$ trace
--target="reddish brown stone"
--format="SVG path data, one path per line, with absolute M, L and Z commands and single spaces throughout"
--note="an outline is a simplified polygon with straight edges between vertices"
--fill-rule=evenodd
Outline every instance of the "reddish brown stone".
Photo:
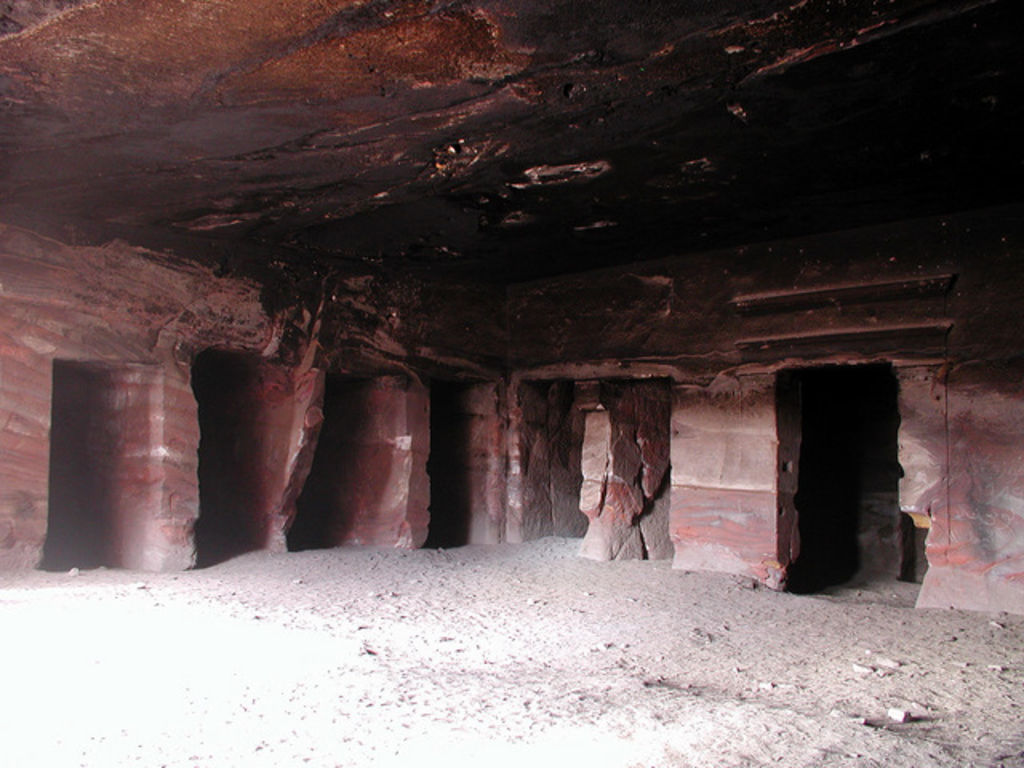
M 323 426 L 311 473 L 302 494 L 290 539 L 297 547 L 326 547 L 348 544 L 403 547 L 419 547 L 424 543 L 428 531 L 430 487 L 426 467 L 429 450 L 429 400 L 426 388 L 400 377 L 384 377 L 372 380 L 329 382 L 326 393 Z
M 776 549 L 776 497 L 772 491 L 750 491 L 720 488 L 697 488 L 679 486 L 672 489 L 671 534 L 675 549 L 673 567 L 684 570 L 719 571 L 750 576 L 774 587 L 782 586 L 782 575 Z
M 1020 387 L 1024 371 L 1019 363 L 999 368 L 977 365 L 954 369 L 948 376 L 949 449 L 950 465 L 946 495 L 940 493 L 931 501 L 931 528 L 927 541 L 928 568 L 917 605 L 924 607 L 951 607 L 1024 613 L 1024 540 L 1019 533 L 1024 527 L 1024 478 L 1019 470 L 1024 463 L 1024 390 Z
M 748 376 L 721 381 L 713 388 L 681 387 L 675 389 L 672 420 L 672 477 L 671 534 L 675 549 L 674 567 L 689 570 L 714 570 L 752 576 L 774 587 L 782 586 L 793 545 L 794 532 L 778 514 L 776 411 L 774 377 Z
M 0 567 L 26 567 L 39 563 L 46 534 L 48 516 L 52 365 L 54 360 L 93 361 L 104 371 L 105 402 L 133 398 L 131 378 L 141 371 L 153 372 L 146 396 L 110 425 L 121 436 L 107 443 L 125 451 L 123 461 L 100 460 L 119 520 L 127 520 L 128 506 L 137 505 L 139 520 L 111 542 L 109 562 L 150 569 L 188 568 L 193 558 L 190 532 L 197 513 L 196 451 L 198 439 L 195 404 L 188 381 L 188 351 L 211 341 L 262 350 L 272 342 L 273 326 L 261 308 L 257 286 L 245 281 L 222 279 L 190 262 L 115 243 L 103 248 L 73 248 L 13 228 L 0 226 L 0 283 L 4 295 L 0 307 L 0 450 Z
M 285 533 L 295 513 L 295 504 L 312 462 L 312 453 L 320 426 L 323 389 L 322 373 L 316 370 L 302 371 L 270 363 L 257 356 L 213 351 L 200 355 L 193 369 L 193 385 L 199 409 L 202 437 L 199 454 L 200 516 L 196 526 L 196 544 L 200 564 L 209 564 L 249 550 L 285 551 Z
M 661 514 L 641 525 L 642 516 L 650 518 L 656 498 L 665 490 L 665 479 L 669 463 L 669 445 L 670 397 L 667 384 L 657 381 L 604 383 L 601 387 L 599 409 L 586 412 L 582 453 L 583 483 L 580 496 L 580 508 L 590 522 L 581 547 L 583 557 L 600 560 L 641 558 L 667 555 L 667 530 L 656 530 L 655 521 L 667 523 L 666 515 Z M 654 538 L 650 547 L 645 540 L 645 527 Z
M 576 537 L 583 534 L 587 520 L 580 512 L 580 485 L 583 480 L 580 470 L 580 453 L 583 440 L 583 415 L 574 404 L 574 384 L 566 381 L 539 382 L 517 381 L 510 390 L 511 404 L 507 432 L 508 456 L 509 461 L 506 512 L 506 537 L 508 541 L 522 541 L 549 535 Z

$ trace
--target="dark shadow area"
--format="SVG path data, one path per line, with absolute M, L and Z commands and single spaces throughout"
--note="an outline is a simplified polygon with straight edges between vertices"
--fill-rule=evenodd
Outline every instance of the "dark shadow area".
M 465 398 L 469 388 L 466 384 L 438 381 L 432 381 L 430 396 L 430 453 L 427 466 L 431 490 L 429 530 L 425 548 L 448 548 L 466 545 L 469 541 L 474 499 L 470 474 L 472 470 L 471 415 L 466 412 Z
M 587 518 L 580 510 L 580 489 L 583 481 L 581 459 L 584 435 L 584 414 L 575 406 L 576 384 L 571 381 L 555 381 L 547 389 L 548 415 L 547 433 L 550 444 L 550 482 L 553 535 L 574 538 L 581 538 L 587 530 Z
M 901 513 L 899 519 L 899 538 L 901 559 L 899 573 L 899 577 L 901 581 L 921 583 L 927 570 L 927 560 L 926 549 L 927 529 L 917 527 L 909 514 Z
M 286 538 L 289 551 L 330 548 L 345 537 L 351 528 L 354 518 L 352 511 L 369 479 L 356 476 L 359 471 L 356 453 L 358 445 L 352 441 L 363 437 L 370 419 L 362 393 L 368 385 L 363 381 L 328 377 L 325 387 L 322 425 L 311 469 L 297 502 L 297 513 Z
M 792 374 L 800 389 L 802 433 L 796 501 L 800 539 L 800 555 L 788 571 L 788 589 L 795 593 L 811 593 L 852 580 L 867 564 L 878 573 L 888 568 L 890 578 L 898 578 L 901 568 L 898 493 L 899 475 L 897 436 L 899 420 L 897 402 L 898 384 L 890 365 L 867 365 L 803 370 Z
M 50 450 L 48 531 L 43 553 L 42 568 L 61 571 L 69 568 L 124 567 L 137 563 L 147 550 L 151 518 L 160 505 L 160 486 L 154 460 L 153 410 L 161 374 L 150 365 L 89 363 L 56 360 L 53 365 Z
M 265 520 L 261 519 L 258 506 L 261 484 L 260 437 L 253 411 L 257 404 L 251 393 L 258 375 L 258 362 L 249 355 L 217 350 L 207 350 L 197 356 L 192 369 L 192 387 L 197 402 L 200 433 L 198 464 L 200 515 L 195 527 L 195 542 L 198 567 L 206 567 L 260 548 L 265 537 Z
M 104 404 L 105 390 L 110 386 L 103 369 L 92 365 L 56 360 L 53 364 L 53 384 L 51 414 L 48 527 L 41 567 L 48 570 L 66 570 L 72 567 L 93 568 L 107 564 L 109 545 L 114 526 L 110 514 L 112 489 L 111 464 L 108 460 L 113 436 L 109 432 Z

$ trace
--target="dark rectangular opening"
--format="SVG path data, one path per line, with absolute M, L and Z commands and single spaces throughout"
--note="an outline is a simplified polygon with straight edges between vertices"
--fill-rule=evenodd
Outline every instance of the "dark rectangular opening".
M 474 499 L 474 486 L 472 476 L 474 466 L 473 435 L 473 416 L 466 400 L 472 391 L 470 385 L 454 382 L 432 381 L 430 395 L 430 454 L 427 466 L 431 489 L 429 531 L 425 546 L 436 548 L 450 548 L 469 544 L 475 505 L 479 511 L 484 499 Z
M 157 370 L 145 365 L 93 363 L 55 360 L 53 366 L 49 475 L 48 529 L 41 567 L 52 570 L 101 567 L 135 567 L 145 559 L 149 517 L 154 513 L 153 506 L 159 504 L 159 483 L 153 471 L 153 402 L 159 382 Z
M 198 567 L 209 566 L 246 552 L 262 548 L 267 536 L 267 519 L 262 513 L 269 474 L 273 468 L 264 466 L 266 398 L 260 397 L 260 372 L 259 359 L 247 354 L 208 349 L 196 357 L 192 370 L 192 388 L 197 402 L 200 433 L 198 464 L 200 515 L 195 527 L 195 542 Z
M 861 366 L 834 366 L 797 371 L 790 374 L 799 391 L 801 434 L 796 505 L 800 540 L 799 555 L 788 571 L 788 587 L 792 592 L 809 593 L 860 578 L 899 578 L 905 571 L 898 494 L 901 471 L 898 461 L 898 383 L 890 365 L 865 365 Z

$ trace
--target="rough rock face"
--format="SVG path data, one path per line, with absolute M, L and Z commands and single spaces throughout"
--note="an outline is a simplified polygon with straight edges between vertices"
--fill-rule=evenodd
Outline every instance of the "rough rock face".
M 506 537 L 508 541 L 519 542 L 550 535 L 581 536 L 587 519 L 580 514 L 578 500 L 582 481 L 580 459 L 583 436 L 583 414 L 574 402 L 574 384 L 569 381 L 519 381 L 514 379 L 509 394 L 508 456 L 509 464 L 506 509 Z
M 292 548 L 327 547 L 349 544 L 404 547 L 420 547 L 428 533 L 430 489 L 426 467 L 429 451 L 429 394 L 424 386 L 401 377 L 381 377 L 373 380 L 327 381 L 324 409 L 324 420 L 311 472 L 298 502 L 298 512 L 288 540 Z
M 589 525 L 581 546 L 581 555 L 596 560 L 632 559 L 667 556 L 666 547 L 667 535 L 656 535 L 652 524 L 648 530 L 653 539 L 648 542 L 640 520 L 653 512 L 655 499 L 667 491 L 665 481 L 669 466 L 669 438 L 670 390 L 666 381 L 602 382 L 598 401 L 580 404 L 585 411 L 584 436 L 581 459 L 583 482 L 580 494 L 580 510 L 589 518 Z M 667 522 L 662 508 L 658 508 L 657 521 Z
M 1016 33 L 1022 12 L 1016 0 L 894 0 L 890 2 L 653 0 L 640 7 L 593 0 L 582 14 L 574 0 L 438 2 L 415 0 L 175 0 L 8 0 L 0 5 L 0 218 L 71 241 L 75 235 L 92 244 L 129 234 L 153 248 L 169 243 L 216 260 L 274 261 L 293 249 L 295 264 L 313 255 L 320 264 L 383 259 L 395 268 L 451 270 L 470 265 L 481 275 L 526 278 L 668 254 L 1019 200 L 1022 66 Z

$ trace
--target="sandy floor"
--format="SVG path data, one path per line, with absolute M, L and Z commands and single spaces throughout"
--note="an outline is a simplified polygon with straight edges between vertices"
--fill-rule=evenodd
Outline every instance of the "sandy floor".
M 663 562 L 594 563 L 574 557 L 579 542 L 549 539 L 525 545 L 439 551 L 339 550 L 280 555 L 251 555 L 202 571 L 167 576 L 109 571 L 0 575 L 0 622 L 4 660 L 0 689 L 0 764 L 15 766 L 280 766 L 675 766 L 1024 766 L 1024 617 L 912 609 L 916 585 L 872 585 L 811 598 L 773 593 L 733 577 L 676 572 Z M 912 720 L 897 724 L 888 710 L 906 710 Z

